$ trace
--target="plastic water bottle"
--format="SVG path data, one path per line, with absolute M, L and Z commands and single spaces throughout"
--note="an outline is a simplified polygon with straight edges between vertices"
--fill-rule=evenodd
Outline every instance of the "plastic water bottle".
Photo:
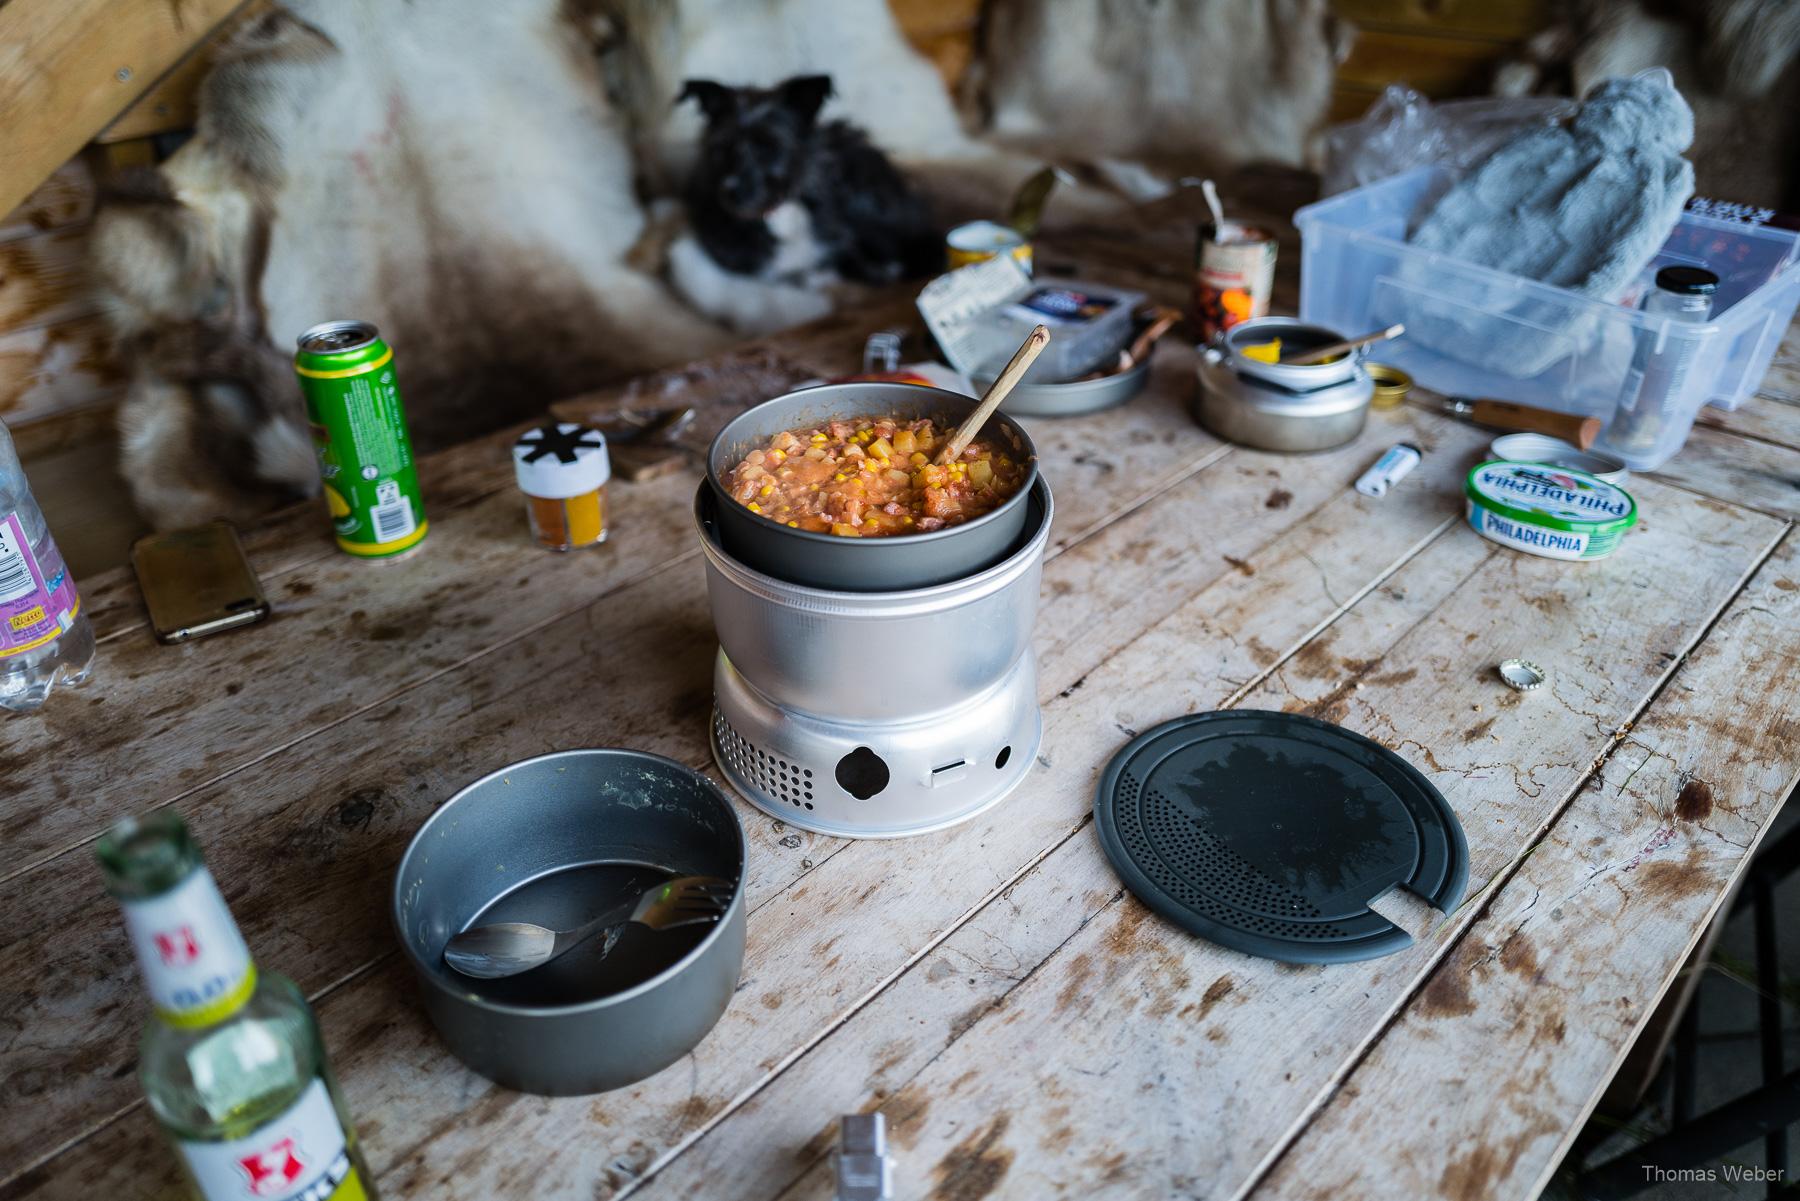
M 41 707 L 54 685 L 77 685 L 88 677 L 96 647 L 89 617 L 82 612 L 76 588 L 26 480 L 9 432 L 0 424 L 0 708 L 26 712 Z

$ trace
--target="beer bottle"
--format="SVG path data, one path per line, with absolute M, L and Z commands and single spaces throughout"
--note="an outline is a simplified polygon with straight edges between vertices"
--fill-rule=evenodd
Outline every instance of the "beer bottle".
M 198 1196 L 208 1201 L 359 1201 L 376 1196 L 328 1065 L 315 1017 L 299 989 L 285 977 L 259 972 L 184 821 L 167 811 L 117 823 L 96 848 L 108 890 L 122 905 L 128 932 L 155 1010 L 141 1038 L 138 1072 L 151 1109 L 176 1148 Z

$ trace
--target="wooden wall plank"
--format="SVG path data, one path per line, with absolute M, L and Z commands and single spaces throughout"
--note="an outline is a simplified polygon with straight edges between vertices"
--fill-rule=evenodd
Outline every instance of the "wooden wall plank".
M 91 166 L 83 157 L 75 157 L 59 167 L 10 212 L 0 219 L 0 242 L 33 235 L 85 222 L 93 216 L 97 195 L 97 179 Z
M 96 142 L 108 143 L 189 129 L 196 123 L 199 88 L 213 64 L 215 49 L 231 34 L 270 10 L 274 0 L 247 0 L 204 41 L 172 67 L 140 98 L 97 135 Z
M 211 68 L 211 57 L 203 46 L 192 52 L 166 74 L 140 98 L 97 134 L 94 140 L 101 143 L 123 141 L 191 128 L 195 123 L 199 85 Z
M 65 321 L 0 333 L 0 413 L 8 422 L 117 398 L 125 382 L 124 373 L 112 356 L 111 332 L 103 317 L 92 315 Z
M 1507 51 L 1505 44 L 1376 30 L 1359 33 L 1348 59 L 1339 67 L 1337 82 L 1378 91 L 1391 83 L 1405 83 L 1433 98 L 1478 94 L 1486 92 L 1494 65 Z
M 1800 626 L 1800 539 L 1791 531 L 1595 779 L 1486 908 L 1478 923 L 1257 1191 L 1269 1197 L 1301 1196 L 1326 1179 L 1338 1195 L 1409 1197 L 1534 1196 L 1545 1187 L 1601 1092 L 1797 781 L 1788 754 L 1800 736 L 1800 660 L 1790 634 Z M 1761 719 L 1743 722 L 1717 708 L 1722 695 Z M 1391 1120 L 1400 1110 L 1431 1115 L 1419 1124 Z
M 77 224 L 34 236 L 0 241 L 0 331 L 14 332 L 35 326 L 48 325 L 94 314 L 98 306 L 89 286 L 87 263 L 89 226 Z
M 7 115 L 0 127 L 0 159 L 7 167 L 0 179 L 0 211 L 11 210 L 204 38 L 243 2 L 234 0 L 142 0 L 123 4 L 110 0 L 13 0 L 0 10 L 0 111 Z
M 913 47 L 936 66 L 948 87 L 954 91 L 973 58 L 976 33 L 980 18 L 981 0 L 888 0 L 889 6 L 901 30 Z

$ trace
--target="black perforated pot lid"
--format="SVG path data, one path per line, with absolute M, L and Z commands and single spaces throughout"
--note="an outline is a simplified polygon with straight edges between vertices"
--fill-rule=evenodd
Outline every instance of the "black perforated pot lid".
M 1103 849 L 1127 886 L 1152 909 L 1193 933 L 1233 949 L 1292 963 L 1334 963 L 1376 958 L 1410 945 L 1410 936 L 1366 905 L 1398 884 L 1447 913 L 1461 901 L 1467 881 L 1468 853 L 1460 822 L 1433 784 L 1401 757 L 1355 732 L 1304 716 L 1253 710 L 1229 710 L 1176 719 L 1137 736 L 1114 757 L 1101 778 L 1094 807 Z

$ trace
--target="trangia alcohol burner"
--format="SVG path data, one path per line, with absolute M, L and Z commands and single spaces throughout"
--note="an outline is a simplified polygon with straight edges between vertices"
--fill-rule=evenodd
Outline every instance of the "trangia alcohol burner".
M 315 1016 L 297 987 L 281 976 L 259 973 L 194 841 L 179 816 L 164 813 L 116 825 L 97 848 L 108 889 L 123 905 L 126 926 L 155 1010 L 140 1042 L 139 1075 L 153 1112 L 179 1153 L 197 1195 L 207 1201 L 362 1201 L 375 1195 L 326 1060 Z
M 340 549 L 362 557 L 389 557 L 413 548 L 426 536 L 427 528 L 408 431 L 395 378 L 393 352 L 370 322 L 336 321 L 314 326 L 299 337 L 296 367 L 319 460 L 325 495 Z

